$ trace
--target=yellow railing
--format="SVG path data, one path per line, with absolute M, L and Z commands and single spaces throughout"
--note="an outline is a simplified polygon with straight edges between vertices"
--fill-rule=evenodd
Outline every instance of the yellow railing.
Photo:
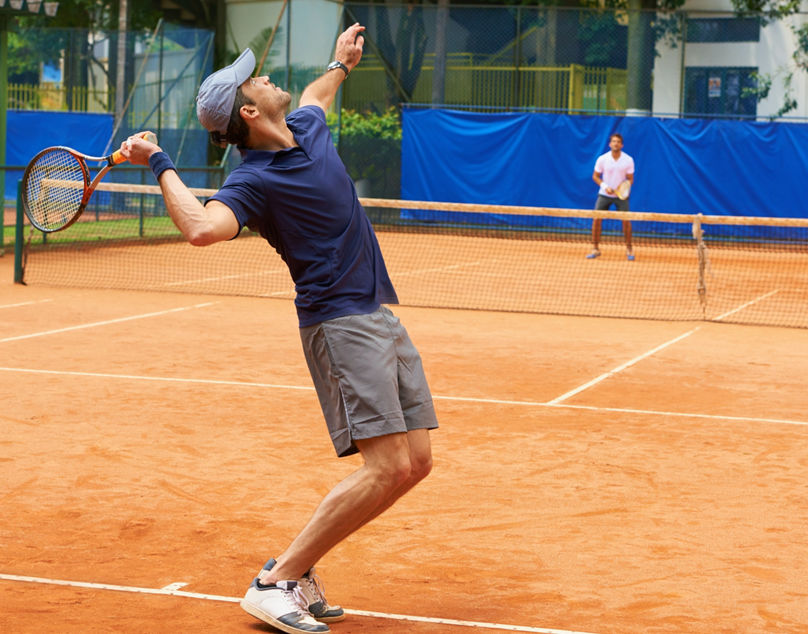
M 444 103 L 464 106 L 533 108 L 571 112 L 604 112 L 626 110 L 626 70 L 613 68 L 592 68 L 574 64 L 562 67 L 521 67 L 453 64 L 451 59 L 447 61 Z M 344 97 L 343 107 L 361 110 L 366 102 L 381 103 L 388 97 L 388 81 L 384 68 L 379 64 L 363 64 L 354 69 Z M 410 99 L 413 103 L 431 103 L 433 66 L 423 65 Z
M 32 110 L 77 111 L 84 112 L 109 112 L 109 103 L 114 103 L 114 90 L 99 90 L 82 87 L 67 88 L 59 83 L 46 83 L 33 85 L 29 84 L 8 84 L 8 98 L 7 107 L 11 109 Z
M 626 73 L 624 69 L 587 67 L 575 64 L 561 67 L 523 67 L 474 65 L 468 56 L 454 55 L 447 60 L 444 103 L 472 107 L 511 107 L 586 113 L 621 111 L 626 108 Z M 8 109 L 95 112 L 109 112 L 114 100 L 113 91 L 77 87 L 69 90 L 57 83 L 43 83 L 38 85 L 8 84 Z M 371 57 L 368 62 L 354 69 L 344 95 L 343 106 L 350 109 L 363 110 L 368 103 L 382 104 L 389 98 L 387 74 L 381 63 Z M 422 67 L 410 100 L 415 103 L 432 103 L 433 60 L 428 57 Z M 164 113 L 165 125 L 180 125 L 168 113 Z M 185 112 L 175 114 L 175 118 L 185 118 Z

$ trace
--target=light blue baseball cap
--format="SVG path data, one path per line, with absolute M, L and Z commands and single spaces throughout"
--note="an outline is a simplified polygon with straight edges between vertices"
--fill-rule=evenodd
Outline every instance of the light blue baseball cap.
M 197 115 L 202 126 L 211 132 L 215 131 L 226 135 L 238 87 L 250 77 L 255 67 L 256 61 L 252 50 L 248 48 L 244 50 L 232 64 L 213 73 L 204 80 L 199 89 L 197 97 Z

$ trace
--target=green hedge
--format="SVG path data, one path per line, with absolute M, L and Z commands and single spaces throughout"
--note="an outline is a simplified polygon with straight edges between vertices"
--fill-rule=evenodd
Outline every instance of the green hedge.
M 398 112 L 394 107 L 381 114 L 361 114 L 351 110 L 343 110 L 341 120 L 336 113 L 328 113 L 327 120 L 341 157 L 354 181 L 358 183 L 358 189 L 361 195 L 384 198 L 400 198 L 401 146 L 401 124 Z

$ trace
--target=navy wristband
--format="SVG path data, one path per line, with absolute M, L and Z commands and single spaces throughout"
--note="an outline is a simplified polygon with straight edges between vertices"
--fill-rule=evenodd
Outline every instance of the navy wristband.
M 155 177 L 159 182 L 159 178 L 162 173 L 167 170 L 172 170 L 177 171 L 171 159 L 166 152 L 161 151 L 153 154 L 149 157 L 149 165 Z

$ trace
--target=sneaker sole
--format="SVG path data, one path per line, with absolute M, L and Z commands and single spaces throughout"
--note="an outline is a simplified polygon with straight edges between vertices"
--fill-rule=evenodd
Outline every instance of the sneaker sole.
M 317 617 L 312 614 L 313 618 L 318 621 L 324 623 L 334 623 L 343 621 L 347 617 L 344 613 L 339 615 L 333 616 L 329 616 Z
M 269 614 L 264 612 L 249 602 L 242 600 L 239 605 L 243 610 L 252 616 L 288 634 L 299 634 L 302 632 L 314 632 L 318 634 L 329 632 L 330 630 L 326 625 L 326 629 L 304 629 L 288 625 L 280 621 Z

